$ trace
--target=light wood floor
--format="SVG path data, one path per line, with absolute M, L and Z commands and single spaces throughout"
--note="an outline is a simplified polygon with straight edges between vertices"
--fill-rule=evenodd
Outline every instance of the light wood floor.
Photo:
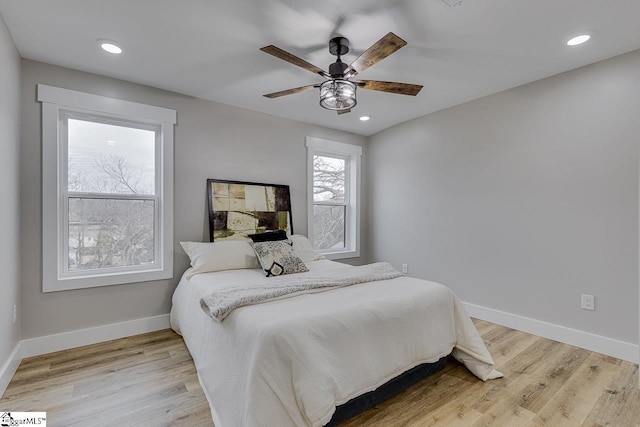
M 456 362 L 450 362 L 444 370 L 344 424 L 345 427 L 364 426 L 558 426 L 608 426 L 625 427 L 640 426 L 640 392 L 638 388 L 638 366 L 633 364 L 482 321 L 475 320 L 476 324 L 505 378 L 482 383 Z M 48 426 L 212 426 L 209 408 L 199 384 L 191 358 L 181 338 L 170 330 L 166 330 L 26 359 L 23 361 L 0 402 L 0 411 L 47 411 Z

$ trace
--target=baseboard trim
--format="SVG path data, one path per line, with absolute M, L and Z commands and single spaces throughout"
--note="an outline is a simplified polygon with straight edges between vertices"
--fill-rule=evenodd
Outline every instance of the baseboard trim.
M 18 342 L 16 346 L 5 363 L 0 370 L 0 397 L 2 397 L 5 391 L 18 368 L 22 359 L 22 343 Z
M 592 351 L 614 357 L 634 363 L 638 363 L 640 358 L 640 349 L 638 345 L 598 335 L 538 320 L 469 303 L 463 303 L 469 315 L 476 318 L 557 341 Z
M 83 346 L 155 331 L 170 328 L 169 314 L 157 316 L 116 323 L 89 328 L 22 340 L 22 357 L 25 358 Z

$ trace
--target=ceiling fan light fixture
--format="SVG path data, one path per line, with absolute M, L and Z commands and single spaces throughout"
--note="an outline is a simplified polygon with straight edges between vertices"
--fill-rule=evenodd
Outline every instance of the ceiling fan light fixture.
M 356 96 L 356 84 L 350 81 L 341 79 L 335 79 L 323 82 L 320 87 L 320 105 L 326 109 L 336 111 L 354 108 L 357 103 Z
M 320 88 L 320 106 L 329 110 L 336 111 L 340 115 L 348 113 L 357 105 L 356 92 L 358 87 L 364 89 L 404 95 L 416 96 L 423 89 L 421 85 L 405 83 L 371 80 L 364 80 L 350 81 L 351 78 L 381 61 L 408 43 L 393 33 L 389 32 L 372 45 L 349 65 L 342 62 L 341 56 L 349 51 L 349 41 L 343 37 L 335 37 L 329 41 L 329 52 L 337 57 L 336 61 L 330 65 L 328 72 L 300 58 L 273 45 L 266 46 L 260 49 L 261 51 L 325 78 L 325 82 L 264 94 L 263 96 L 271 99 L 302 92 L 315 88 Z

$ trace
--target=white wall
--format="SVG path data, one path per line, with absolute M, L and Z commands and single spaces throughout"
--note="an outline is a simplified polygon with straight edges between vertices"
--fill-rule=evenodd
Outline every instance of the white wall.
M 631 53 L 487 97 L 401 124 L 372 136 L 368 148 L 368 181 L 370 209 L 370 261 L 388 260 L 399 266 L 408 262 L 410 275 L 442 282 L 452 288 L 463 301 L 630 343 L 638 343 L 638 144 L 640 137 L 640 50 Z M 580 293 L 596 295 L 596 312 L 580 309 Z
M 22 234 L 22 257 L 23 311 L 28 314 L 23 319 L 22 335 L 24 339 L 165 314 L 169 312 L 171 296 L 179 277 L 189 263 L 178 243 L 182 240 L 208 241 L 205 182 L 207 178 L 213 178 L 287 184 L 291 186 L 294 232 L 306 234 L 306 159 L 305 136 L 313 136 L 361 145 L 367 141 L 364 137 L 206 101 L 157 89 L 23 59 L 22 91 L 23 114 L 21 178 Z M 41 251 L 42 247 L 40 105 L 35 99 L 36 87 L 39 83 L 160 106 L 177 110 L 178 123 L 175 129 L 175 278 L 170 280 L 42 294 Z M 355 263 L 367 258 L 365 252 L 360 259 L 350 260 Z
M 12 306 L 20 306 L 20 215 L 19 194 L 20 114 L 20 58 L 5 24 L 0 15 L 0 159 L 0 198 L 2 205 L 0 212 L 0 266 L 0 369 L 1 371 L 20 339 L 19 321 L 14 325 L 12 321 Z

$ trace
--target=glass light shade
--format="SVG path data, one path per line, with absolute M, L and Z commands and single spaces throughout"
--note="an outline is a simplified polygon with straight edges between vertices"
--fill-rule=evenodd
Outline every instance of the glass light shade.
M 343 110 L 352 108 L 357 104 L 356 95 L 356 84 L 347 80 L 336 79 L 325 81 L 320 87 L 320 104 L 323 108 L 331 110 Z

